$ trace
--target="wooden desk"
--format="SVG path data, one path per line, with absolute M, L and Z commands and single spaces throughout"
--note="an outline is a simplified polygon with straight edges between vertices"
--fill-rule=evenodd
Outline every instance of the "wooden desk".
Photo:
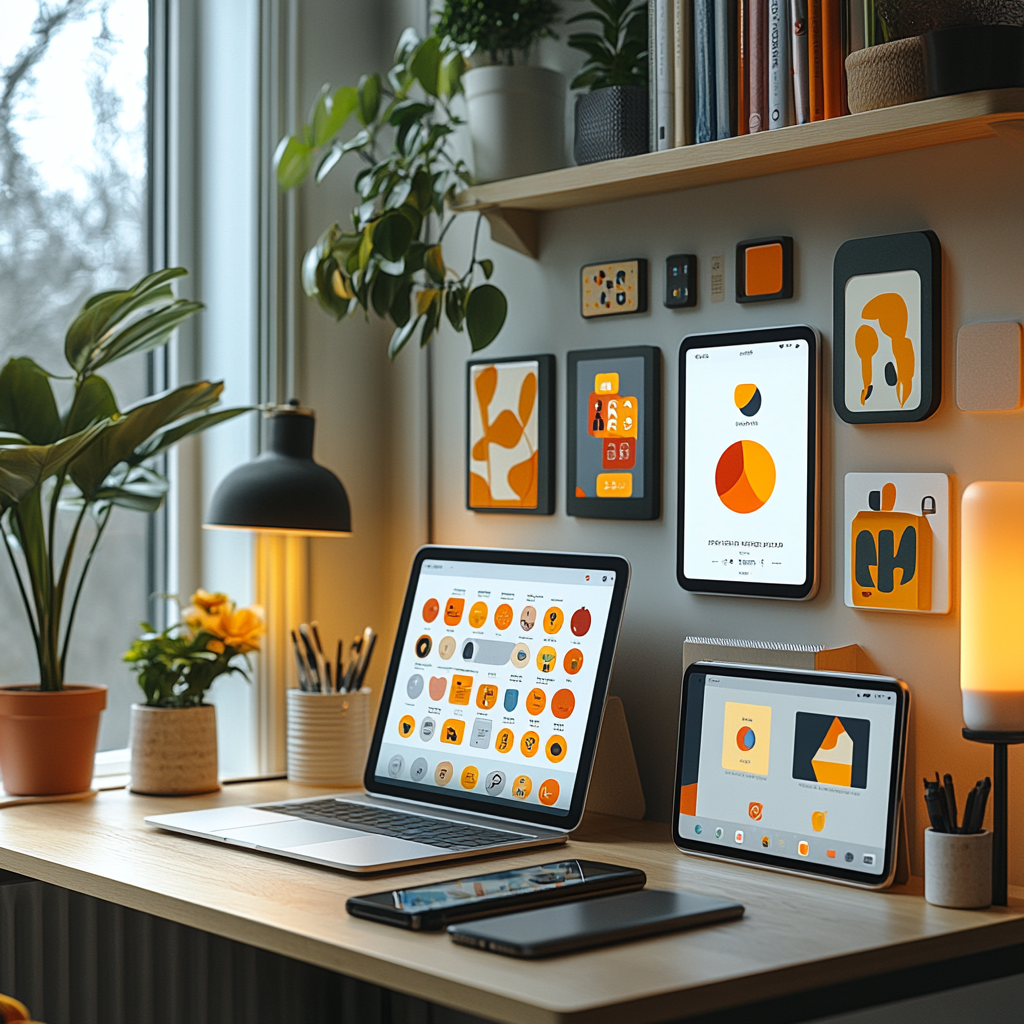
M 635 1024 L 681 1018 L 1024 943 L 1024 902 L 1016 891 L 1007 908 L 961 912 L 929 906 L 920 895 L 920 884 L 874 893 L 684 856 L 671 846 L 667 825 L 593 816 L 569 844 L 497 859 L 441 865 L 400 875 L 406 885 L 464 873 L 469 863 L 499 869 L 566 855 L 643 867 L 654 887 L 672 887 L 738 899 L 748 908 L 742 921 L 545 961 L 526 962 L 456 946 L 443 934 L 418 934 L 351 918 L 343 908 L 347 896 L 386 889 L 396 876 L 356 877 L 159 831 L 143 824 L 145 814 L 309 796 L 321 792 L 282 781 L 227 786 L 220 794 L 171 800 L 107 791 L 90 802 L 16 807 L 0 810 L 0 867 L 473 1014 L 517 1024 L 620 1022 Z

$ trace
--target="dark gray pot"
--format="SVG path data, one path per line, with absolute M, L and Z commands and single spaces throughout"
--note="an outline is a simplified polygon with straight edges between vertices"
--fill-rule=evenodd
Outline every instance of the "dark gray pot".
M 612 86 L 576 96 L 574 158 L 579 165 L 626 157 L 649 152 L 648 89 L 635 86 Z

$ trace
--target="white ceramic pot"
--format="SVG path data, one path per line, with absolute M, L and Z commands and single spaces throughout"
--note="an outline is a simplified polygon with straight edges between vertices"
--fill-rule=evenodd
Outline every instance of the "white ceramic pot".
M 527 175 L 561 167 L 565 161 L 565 121 L 566 87 L 564 75 L 552 69 L 522 65 L 493 65 L 470 69 L 463 76 L 473 154 L 475 180 L 485 182 Z
M 358 786 L 362 784 L 370 736 L 370 702 L 372 691 L 366 688 L 352 693 L 313 693 L 291 688 L 287 693 L 287 773 L 289 780 L 309 785 L 330 786 L 342 788 Z
M 131 710 L 131 791 L 155 795 L 181 795 L 211 792 L 219 790 L 217 738 L 215 707 L 210 705 L 186 708 L 160 708 L 134 704 Z
M 928 902 L 940 906 L 958 908 L 985 908 L 992 902 L 992 833 L 988 831 L 972 834 L 954 834 L 937 832 L 930 828 L 925 831 L 925 897 Z

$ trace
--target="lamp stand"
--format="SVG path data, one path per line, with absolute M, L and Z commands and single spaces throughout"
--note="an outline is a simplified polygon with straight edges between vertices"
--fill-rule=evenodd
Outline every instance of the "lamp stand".
M 1024 743 L 1024 732 L 1003 732 L 974 730 L 964 727 L 962 733 L 964 738 L 971 741 L 993 745 L 993 793 L 992 904 L 998 906 L 1007 906 L 1008 819 L 1008 746 Z

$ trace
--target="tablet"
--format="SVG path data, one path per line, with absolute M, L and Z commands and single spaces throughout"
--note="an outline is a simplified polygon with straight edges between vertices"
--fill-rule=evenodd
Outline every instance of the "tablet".
M 814 875 L 869 888 L 884 888 L 894 878 L 910 692 L 902 681 L 883 676 L 769 669 L 757 666 L 697 662 L 686 669 L 683 682 L 676 774 L 677 812 L 673 816 L 673 841 L 684 852 L 748 863 L 777 870 Z
M 677 575 L 682 588 L 694 592 L 802 600 L 813 596 L 817 588 L 819 388 L 819 342 L 817 332 L 807 325 L 688 336 L 680 346 L 680 419 Z

